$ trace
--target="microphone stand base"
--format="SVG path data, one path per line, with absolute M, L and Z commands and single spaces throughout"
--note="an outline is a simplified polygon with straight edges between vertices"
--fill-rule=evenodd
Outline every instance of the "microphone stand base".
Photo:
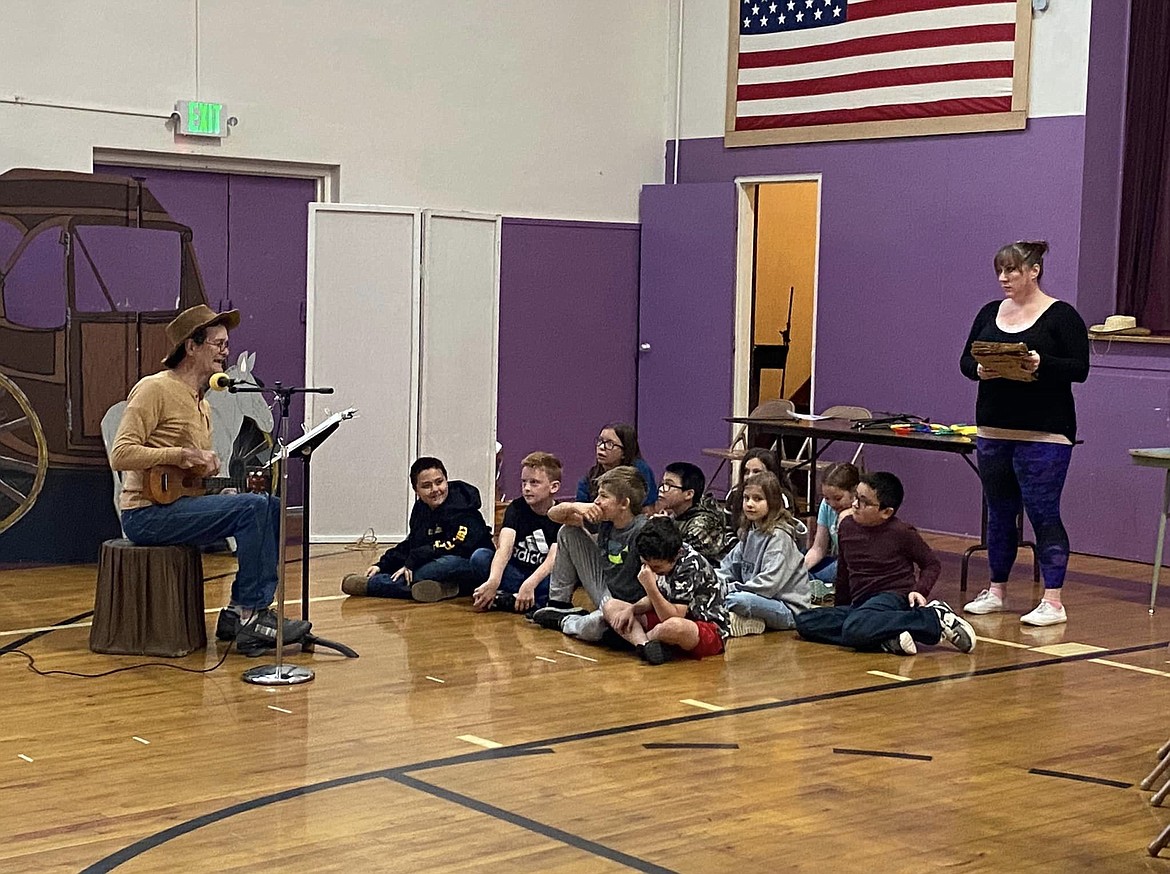
M 242 680 L 247 683 L 264 686 L 278 686 L 297 685 L 309 682 L 316 677 L 312 670 L 303 667 L 292 665 L 283 665 L 279 666 L 271 664 L 250 668 L 242 673 Z

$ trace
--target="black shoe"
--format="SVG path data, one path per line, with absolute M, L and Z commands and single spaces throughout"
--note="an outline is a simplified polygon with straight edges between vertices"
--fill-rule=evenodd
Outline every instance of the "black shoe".
M 917 651 L 916 643 L 908 631 L 903 631 L 898 635 L 885 641 L 880 644 L 880 648 L 885 652 L 897 655 L 915 655 Z
M 490 609 L 507 612 L 515 612 L 515 595 L 510 593 L 497 593 L 492 602 Z
M 220 641 L 230 641 L 235 639 L 239 631 L 241 619 L 240 614 L 234 610 L 224 607 L 219 613 L 216 626 L 215 635 L 216 639 Z
M 237 648 L 241 651 L 275 648 L 277 632 L 275 612 L 270 607 L 256 612 L 252 618 L 240 625 L 236 638 Z M 311 622 L 304 620 L 294 620 L 285 618 L 283 626 L 283 644 L 287 645 L 299 642 L 311 629 Z
M 657 640 L 649 640 L 646 644 L 639 648 L 639 653 L 646 662 L 651 665 L 660 665 L 666 662 L 671 658 L 667 647 Z
M 588 611 L 578 608 L 559 608 L 550 606 L 535 611 L 532 615 L 532 621 L 546 629 L 560 631 L 564 618 L 571 615 L 587 615 Z
M 612 650 L 628 652 L 637 648 L 633 644 L 623 637 L 611 627 L 606 626 L 601 639 L 598 643 Z

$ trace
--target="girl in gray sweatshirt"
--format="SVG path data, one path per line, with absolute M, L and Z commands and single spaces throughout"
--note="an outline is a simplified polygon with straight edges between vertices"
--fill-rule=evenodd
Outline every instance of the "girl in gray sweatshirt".
M 774 474 L 765 472 L 747 477 L 743 487 L 743 514 L 747 527 L 739 532 L 739 541 L 722 561 L 717 573 L 726 593 L 726 604 L 730 612 L 732 637 L 760 633 L 766 629 L 785 630 L 794 628 L 796 614 L 810 607 L 811 591 L 803 556 L 795 539 L 798 524 L 784 507 L 781 486 Z

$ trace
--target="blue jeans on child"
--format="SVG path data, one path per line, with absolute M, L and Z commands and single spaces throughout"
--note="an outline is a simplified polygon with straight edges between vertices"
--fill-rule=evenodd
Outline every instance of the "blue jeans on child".
M 430 580 L 455 582 L 460 584 L 460 595 L 469 594 L 474 587 L 471 563 L 467 558 L 455 555 L 445 555 L 431 561 L 414 570 L 412 576 L 414 580 Z M 376 573 L 367 581 L 367 596 L 412 600 L 411 587 L 406 581 L 404 574 L 392 580 L 392 573 Z
M 991 583 L 1006 583 L 1017 555 L 1018 537 L 1016 521 L 1022 505 L 1035 531 L 1037 554 L 1046 589 L 1057 589 L 1063 586 L 1069 555 L 1069 540 L 1060 516 L 1060 499 L 1071 457 L 1072 445 L 991 439 L 979 437 L 977 441 L 977 460 L 988 511 L 988 555 Z
M 837 573 L 837 556 L 825 556 L 809 572 L 811 578 L 825 583 L 835 584 Z
M 757 618 L 763 620 L 768 630 L 787 630 L 795 627 L 795 613 L 782 601 L 767 598 L 747 591 L 736 591 L 728 594 L 725 599 L 726 606 L 730 611 L 749 618 Z
M 530 574 L 510 561 L 505 565 L 497 593 L 516 594 L 521 586 Z M 490 575 L 491 566 L 495 553 L 493 549 L 481 548 L 473 553 L 470 560 L 472 570 L 479 582 L 485 582 Z M 548 606 L 549 578 L 547 577 L 536 586 L 534 593 L 535 607 Z
M 278 544 L 280 520 L 280 501 L 272 496 L 248 493 L 182 497 L 170 504 L 149 506 L 123 511 L 121 521 L 127 538 L 136 544 L 147 546 L 183 544 L 205 546 L 232 537 L 236 537 L 238 569 L 231 588 L 231 604 L 248 609 L 266 609 L 272 601 L 277 585 Z
M 910 608 L 907 596 L 893 592 L 880 592 L 857 606 L 828 607 L 804 611 L 797 616 L 795 625 L 800 636 L 806 640 L 843 646 L 861 650 L 873 650 L 879 648 L 881 643 L 908 631 L 916 642 L 931 645 L 937 645 L 941 638 L 941 625 L 936 611 L 930 607 Z

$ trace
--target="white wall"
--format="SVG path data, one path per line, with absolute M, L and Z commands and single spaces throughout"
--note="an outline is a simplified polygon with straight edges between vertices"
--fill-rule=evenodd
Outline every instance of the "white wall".
M 662 181 L 664 115 L 673 109 L 668 25 L 674 0 L 449 0 L 441 4 L 404 0 L 54 0 L 4 2 L 0 32 L 0 98 L 167 115 L 177 99 L 197 97 L 226 103 L 241 122 L 221 144 L 177 145 L 161 119 L 0 103 L 0 170 L 16 166 L 90 170 L 94 147 L 206 154 L 340 165 L 342 201 L 598 220 L 636 221 L 640 185 Z
M 1029 117 L 1084 115 L 1086 102 L 1091 0 L 1050 0 L 1049 10 L 1033 16 Z M 729 0 L 685 0 L 684 9 L 681 138 L 722 136 L 724 132 L 728 50 Z M 665 138 L 674 138 L 673 104 L 672 103 Z

